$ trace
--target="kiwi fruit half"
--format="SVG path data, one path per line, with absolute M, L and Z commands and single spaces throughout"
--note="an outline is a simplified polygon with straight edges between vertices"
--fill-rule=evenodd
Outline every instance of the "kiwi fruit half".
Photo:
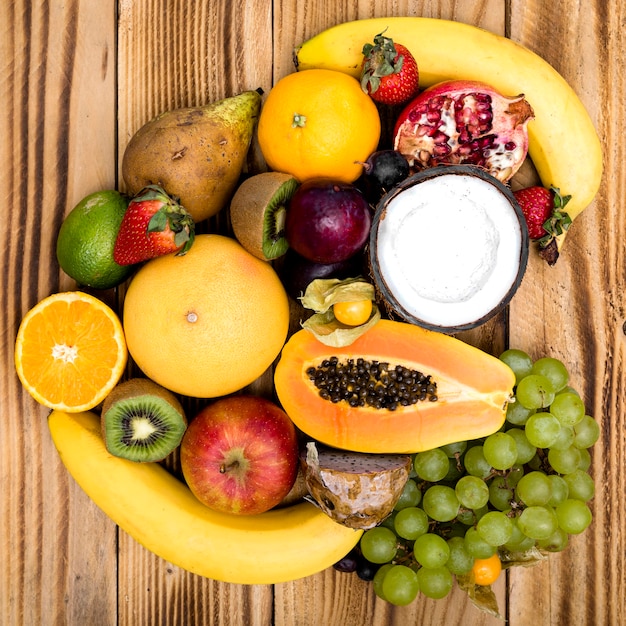
M 251 176 L 243 181 L 234 193 L 230 206 L 230 220 L 235 237 L 246 250 L 258 258 L 268 261 L 281 257 L 289 247 L 285 235 L 285 219 L 289 201 L 299 186 L 298 181 L 291 175 L 278 172 L 265 172 Z
M 104 401 L 101 416 L 101 425 L 105 445 L 110 454 L 136 462 L 153 462 L 162 460 L 178 447 L 187 426 L 187 420 L 181 404 L 173 393 L 149 379 L 143 378 L 132 378 L 117 385 Z

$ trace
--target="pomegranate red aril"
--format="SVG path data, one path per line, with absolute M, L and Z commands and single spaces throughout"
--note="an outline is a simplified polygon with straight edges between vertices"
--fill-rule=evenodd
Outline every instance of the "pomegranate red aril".
M 408 104 L 395 123 L 393 148 L 405 156 L 414 172 L 440 164 L 469 164 L 481 167 L 502 182 L 507 182 L 517 171 L 525 159 L 528 151 L 527 123 L 535 117 L 532 108 L 522 95 L 511 97 L 504 96 L 487 84 L 475 81 L 451 80 L 440 83 L 425 90 Z

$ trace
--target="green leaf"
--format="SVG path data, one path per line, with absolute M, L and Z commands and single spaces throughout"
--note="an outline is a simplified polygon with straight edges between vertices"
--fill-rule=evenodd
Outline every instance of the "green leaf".
M 168 218 L 166 212 L 162 210 L 159 210 L 152 216 L 148 224 L 147 228 L 148 232 L 162 232 L 166 229 L 168 222 Z

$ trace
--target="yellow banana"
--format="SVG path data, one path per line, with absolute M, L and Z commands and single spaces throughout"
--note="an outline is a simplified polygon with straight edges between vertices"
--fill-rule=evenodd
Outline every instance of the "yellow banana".
M 100 420 L 94 412 L 71 414 L 53 410 L 47 422 L 55 445 L 63 462 L 75 480 L 93 501 L 121 528 L 146 548 L 166 560 L 193 573 L 224 582 L 247 584 L 272 584 L 301 578 L 321 571 L 340 559 L 357 543 L 362 533 L 338 524 L 311 503 L 305 502 L 253 516 L 233 516 L 215 512 L 200 503 L 185 485 L 157 463 L 136 463 L 112 456 L 106 450 L 100 432 Z
M 544 186 L 559 188 L 562 194 L 573 196 L 565 208 L 572 221 L 592 202 L 600 186 L 603 168 L 601 144 L 589 114 L 575 92 L 558 72 L 537 54 L 509 39 L 474 26 L 442 19 L 415 17 L 390 17 L 357 20 L 338 24 L 309 39 L 294 50 L 294 63 L 299 70 L 317 67 L 337 70 L 359 77 L 363 44 L 371 41 L 380 32 L 407 47 L 417 60 L 420 74 L 420 86 L 424 88 L 446 79 L 477 80 L 487 83 L 503 94 L 511 96 L 523 93 L 534 109 L 536 119 L 529 124 L 529 153 Z M 562 247 L 566 231 L 556 239 L 558 251 Z

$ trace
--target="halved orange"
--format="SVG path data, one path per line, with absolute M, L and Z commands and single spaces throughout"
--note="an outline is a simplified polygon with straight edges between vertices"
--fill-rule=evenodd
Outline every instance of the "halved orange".
M 68 412 L 77 412 L 89 410 L 97 406 L 110 392 L 120 379 L 126 366 L 128 355 L 123 329 L 120 320 L 114 311 L 98 298 L 78 291 L 53 294 L 42 300 L 25 315 L 18 330 L 15 347 L 15 367 L 19 378 L 24 387 L 36 401 L 47 407 Z

